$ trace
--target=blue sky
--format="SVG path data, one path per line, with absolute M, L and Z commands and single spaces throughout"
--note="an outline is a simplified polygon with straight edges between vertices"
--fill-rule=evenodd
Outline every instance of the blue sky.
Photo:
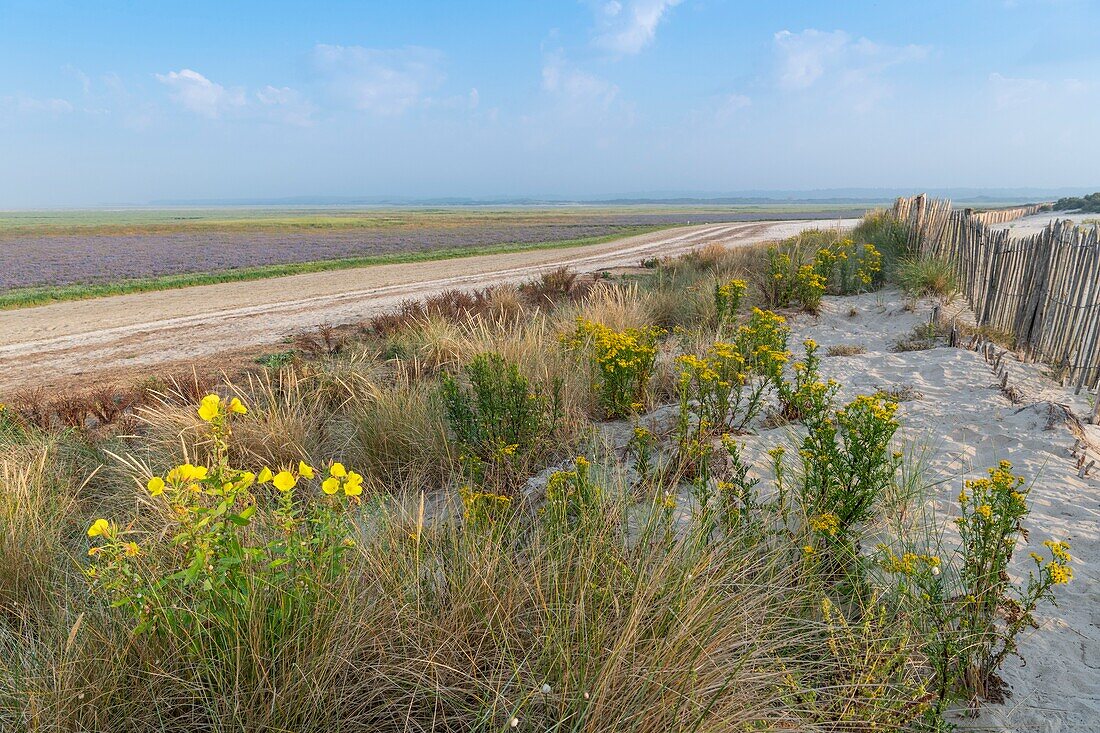
M 1083 0 L 982 0 L 971 2 L 735 2 L 731 0 L 595 0 L 464 2 L 72 2 L 0 0 L 0 208 L 139 203 L 162 199 L 316 196 L 595 196 L 658 192 L 698 192 L 849 187 L 1100 187 L 1100 4 Z

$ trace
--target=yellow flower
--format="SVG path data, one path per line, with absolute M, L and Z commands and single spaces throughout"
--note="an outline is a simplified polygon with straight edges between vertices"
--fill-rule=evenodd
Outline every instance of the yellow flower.
M 110 523 L 105 519 L 101 518 L 95 520 L 88 530 L 87 533 L 88 537 L 92 538 L 100 536 L 107 536 L 110 531 Z
M 293 474 L 288 471 L 282 471 L 273 477 L 273 484 L 279 491 L 286 492 L 293 488 L 296 484 L 298 479 Z
M 137 543 L 132 541 L 125 543 L 124 548 L 125 554 L 130 557 L 135 557 L 141 554 L 140 548 Z
M 982 515 L 984 518 L 989 519 L 991 518 L 992 512 L 991 506 L 987 504 L 983 504 L 975 508 L 975 510 L 977 513 Z
M 201 400 L 198 410 L 198 414 L 201 419 L 207 422 L 213 421 L 219 415 L 220 397 L 216 394 L 209 394 Z
M 273 478 L 273 474 L 270 469 L 265 467 L 261 470 L 256 479 L 257 483 L 264 484 L 270 482 Z
M 1052 583 L 1056 585 L 1067 584 L 1073 577 L 1073 572 L 1071 568 L 1065 565 L 1060 564 L 1056 562 L 1050 562 L 1052 563 L 1048 566 Z
M 809 526 L 813 531 L 827 534 L 831 536 L 836 535 L 839 530 L 839 519 L 836 514 L 828 513 L 816 515 L 809 518 Z
M 314 469 L 310 466 L 302 461 L 300 461 L 298 465 L 298 472 L 299 476 L 303 478 L 310 479 L 314 478 Z
M 163 479 L 159 477 L 152 477 L 147 484 L 147 488 L 150 494 L 155 497 L 164 493 L 165 483 Z
M 322 482 L 322 490 L 329 495 L 335 494 L 340 488 L 340 482 L 339 478 L 333 477 L 329 477 Z
M 181 482 L 200 481 L 205 480 L 208 476 L 208 468 L 201 466 L 195 466 L 189 463 L 181 465 L 169 472 L 168 477 L 168 482 Z
M 348 475 L 344 485 L 344 491 L 347 496 L 357 496 L 361 495 L 363 490 L 362 487 L 363 477 L 359 474 L 351 471 Z
M 339 463 L 334 463 L 330 468 L 329 472 L 331 476 L 341 478 L 346 476 L 347 472 L 343 464 Z
M 238 414 L 245 414 L 248 412 L 247 408 L 239 398 L 234 397 L 231 400 L 228 408 L 230 412 Z

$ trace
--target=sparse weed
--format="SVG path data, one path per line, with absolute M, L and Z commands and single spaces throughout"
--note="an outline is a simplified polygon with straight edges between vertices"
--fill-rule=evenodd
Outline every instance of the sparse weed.
M 831 357 L 842 357 L 858 355 L 866 353 L 866 348 L 858 344 L 837 344 L 828 347 L 826 350 L 826 356 Z

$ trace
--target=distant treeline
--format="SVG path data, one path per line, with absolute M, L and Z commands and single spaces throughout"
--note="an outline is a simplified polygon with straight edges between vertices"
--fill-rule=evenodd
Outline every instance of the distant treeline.
M 1100 192 L 1096 192 L 1082 197 L 1069 197 L 1058 199 L 1053 206 L 1053 210 L 1080 210 L 1087 213 L 1100 213 Z

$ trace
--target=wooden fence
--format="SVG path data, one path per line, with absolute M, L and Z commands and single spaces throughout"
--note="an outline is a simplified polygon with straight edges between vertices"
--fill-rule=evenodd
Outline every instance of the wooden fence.
M 1012 239 L 1007 229 L 995 229 L 990 226 L 1039 211 L 1042 205 L 975 213 L 968 210 L 953 210 L 949 202 L 920 196 L 896 199 L 893 213 L 910 227 L 910 246 L 923 254 L 945 258 L 953 264 L 958 281 L 977 318 L 979 325 L 1009 334 L 1022 358 L 1054 365 L 1066 383 L 1095 390 L 1100 382 L 1100 244 L 1097 227 L 1080 228 L 1065 220 L 1053 221 L 1037 234 Z

